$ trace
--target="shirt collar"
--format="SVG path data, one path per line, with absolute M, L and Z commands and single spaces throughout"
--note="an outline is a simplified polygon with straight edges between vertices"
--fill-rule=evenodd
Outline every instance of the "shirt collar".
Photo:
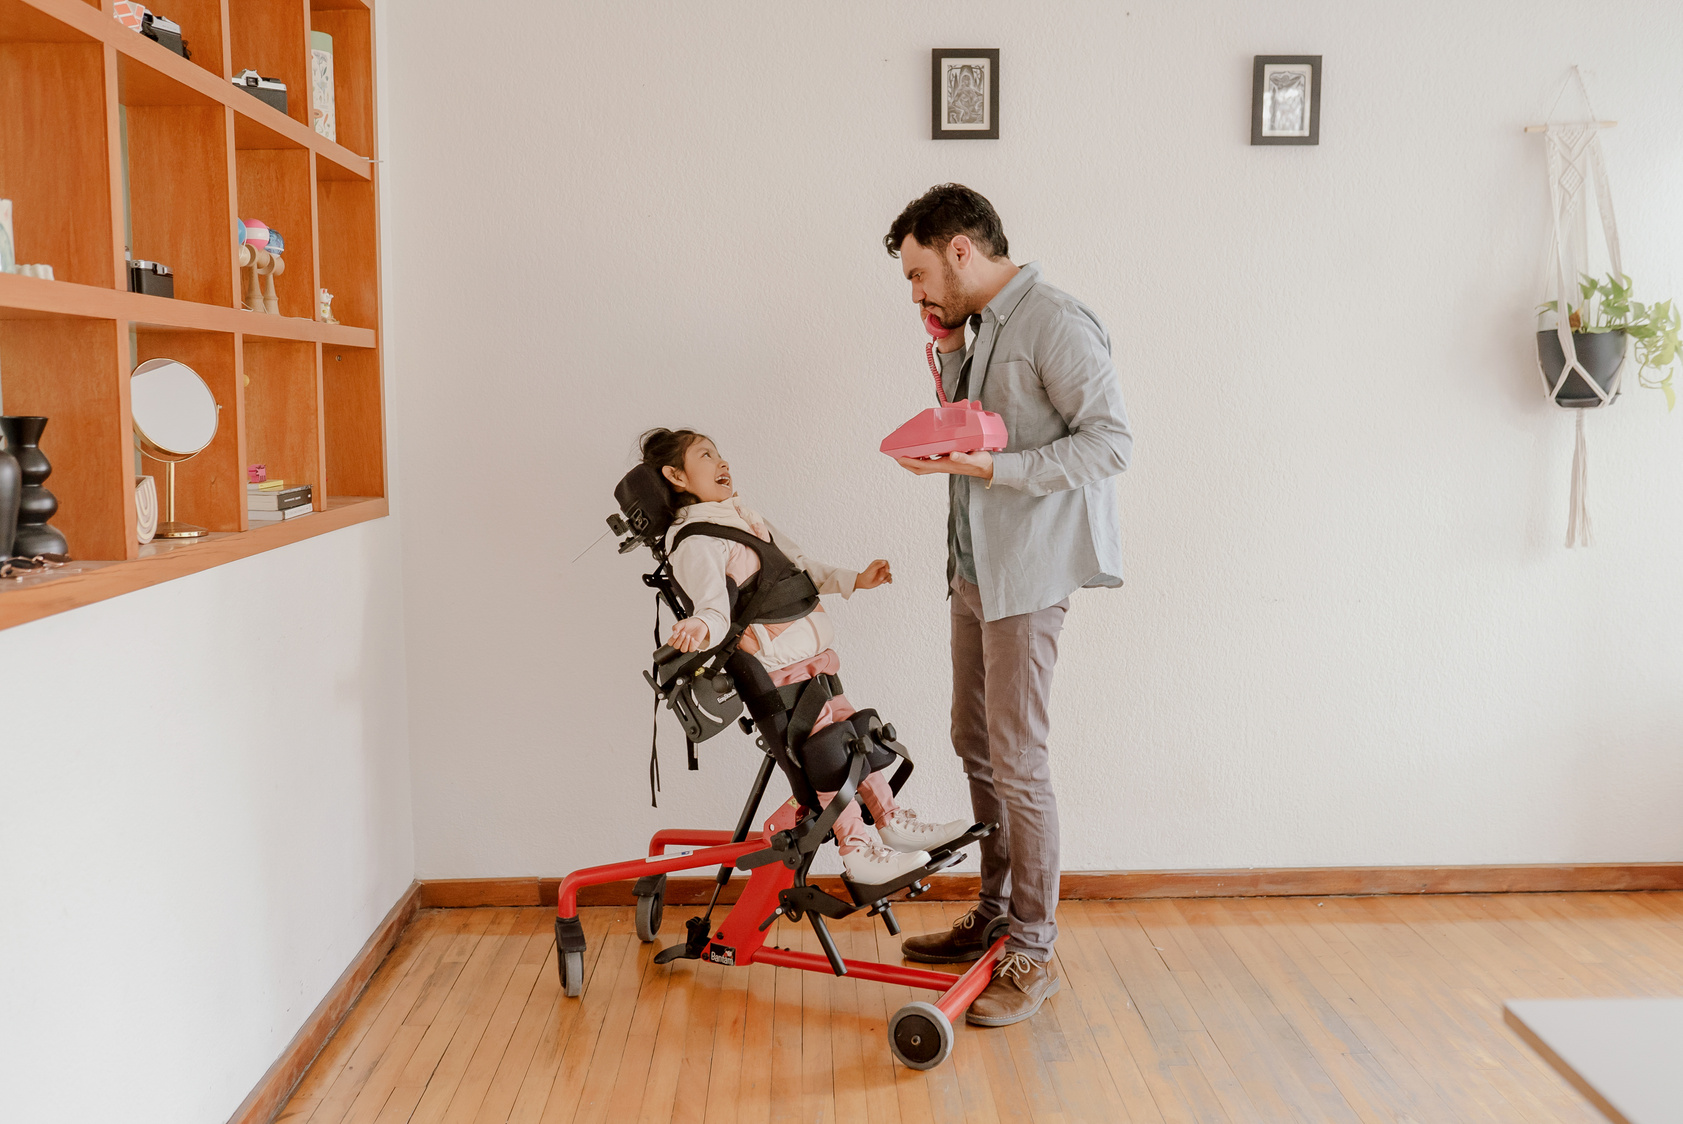
M 984 309 L 983 315 L 991 313 L 995 320 L 1004 323 L 1033 286 L 1041 279 L 1041 271 L 1037 262 L 1030 262 L 1023 265 L 1007 284 L 1000 290 Z

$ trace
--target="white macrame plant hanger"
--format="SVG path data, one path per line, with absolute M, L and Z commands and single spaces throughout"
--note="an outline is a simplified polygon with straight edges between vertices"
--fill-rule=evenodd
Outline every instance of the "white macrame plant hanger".
M 1544 131 L 1551 203 L 1551 247 L 1545 263 L 1542 301 L 1555 301 L 1555 327 L 1565 361 L 1558 378 L 1551 385 L 1539 354 L 1538 367 L 1552 402 L 1574 372 L 1597 396 L 1594 406 L 1576 408 L 1576 429 L 1566 546 L 1589 546 L 1593 535 L 1587 507 L 1588 475 L 1585 417 L 1589 410 L 1609 405 L 1619 393 L 1624 364 L 1620 365 L 1605 390 L 1592 378 L 1577 357 L 1570 325 L 1570 308 L 1581 300 L 1578 287 L 1580 277 L 1594 273 L 1589 264 L 1588 188 L 1593 184 L 1609 264 L 1614 277 L 1623 278 L 1617 229 L 1600 138 L 1603 127 L 1613 123 L 1596 119 L 1580 69 L 1574 64 L 1552 106 Z M 1552 116 L 1567 88 L 1575 82 L 1583 97 L 1588 119 L 1556 122 Z

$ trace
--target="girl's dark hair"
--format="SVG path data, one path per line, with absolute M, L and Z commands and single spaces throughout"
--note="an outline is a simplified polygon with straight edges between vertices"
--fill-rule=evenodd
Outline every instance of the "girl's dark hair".
M 644 433 L 639 441 L 642 463 L 651 466 L 677 497 L 678 507 L 698 502 L 696 497 L 679 489 L 663 476 L 661 469 L 667 466 L 683 472 L 685 457 L 689 448 L 698 441 L 707 440 L 707 436 L 691 429 L 671 430 L 657 427 Z

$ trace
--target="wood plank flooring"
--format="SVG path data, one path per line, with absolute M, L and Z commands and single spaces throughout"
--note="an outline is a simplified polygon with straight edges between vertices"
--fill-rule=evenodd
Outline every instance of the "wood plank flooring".
M 1502 1023 L 1501 1004 L 1512 997 L 1683 995 L 1683 893 L 1067 901 L 1059 910 L 1058 959 L 1066 986 L 1032 1021 L 999 1030 L 961 1027 L 947 1064 L 921 1074 L 896 1064 L 886 1045 L 887 1018 L 903 1003 L 930 993 L 759 965 L 734 969 L 691 961 L 655 967 L 628 908 L 585 908 L 587 989 L 579 1000 L 560 996 L 550 910 L 530 907 L 421 911 L 277 1118 L 287 1124 L 583 1124 L 594 1122 L 1037 1122 L 1348 1122 L 1599 1121 L 1601 1117 Z M 832 926 L 845 957 L 897 961 L 899 941 L 857 917 Z M 911 903 L 896 908 L 908 933 L 945 925 L 965 911 L 964 903 Z M 819 952 L 809 927 L 779 923 L 774 943 Z M 692 909 L 668 906 L 662 944 L 676 942 Z

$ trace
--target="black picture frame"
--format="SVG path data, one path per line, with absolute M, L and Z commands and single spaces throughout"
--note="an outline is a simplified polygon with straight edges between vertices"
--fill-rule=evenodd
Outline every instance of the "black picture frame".
M 932 50 L 931 121 L 931 138 L 937 140 L 999 139 L 999 134 L 1000 49 L 966 49 L 938 48 Z M 946 76 L 949 61 L 966 66 L 966 71 L 979 62 L 985 70 L 986 90 L 982 122 L 959 123 L 947 121 L 944 108 L 948 106 Z
M 1321 124 L 1322 56 L 1296 55 L 1256 55 L 1253 64 L 1253 102 L 1251 116 L 1251 145 L 1318 145 Z M 1306 133 L 1296 129 L 1289 133 L 1278 131 L 1278 122 L 1264 122 L 1266 94 L 1272 92 L 1264 87 L 1271 68 L 1302 71 L 1306 67 L 1310 78 L 1307 102 L 1308 120 Z M 1272 123 L 1276 128 L 1267 128 Z

